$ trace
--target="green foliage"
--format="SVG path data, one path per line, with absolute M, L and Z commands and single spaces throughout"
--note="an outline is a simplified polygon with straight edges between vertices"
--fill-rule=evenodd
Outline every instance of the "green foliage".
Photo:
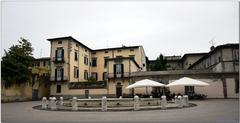
M 9 87 L 14 84 L 18 84 L 19 85 L 25 83 L 30 82 L 31 75 L 31 71 L 30 69 L 33 63 L 34 58 L 32 57 L 32 53 L 33 49 L 31 43 L 26 40 L 27 39 L 22 38 L 17 42 L 20 44 L 16 45 L 12 45 L 7 52 L 5 49 L 5 54 L 2 58 L 1 66 L 2 76 L 2 80 L 4 81 L 4 85 L 8 87 Z
M 160 55 L 156 60 L 153 66 L 153 71 L 157 71 L 166 70 L 167 68 L 167 62 L 165 58 L 164 60 L 164 56 L 161 54 Z

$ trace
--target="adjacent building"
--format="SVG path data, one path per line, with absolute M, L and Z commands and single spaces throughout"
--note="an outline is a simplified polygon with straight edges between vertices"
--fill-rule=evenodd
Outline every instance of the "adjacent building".
M 209 69 L 215 72 L 238 72 L 239 70 L 239 44 L 226 44 L 224 45 L 220 45 L 215 48 L 211 48 L 213 49 L 208 53 L 202 57 L 188 68 L 189 69 L 193 69 L 197 70 L 202 69 Z
M 35 100 L 41 99 L 43 97 L 49 96 L 50 92 L 49 80 L 50 74 L 50 57 L 46 57 L 44 58 L 38 58 L 34 59 L 33 67 L 30 69 L 32 70 L 31 83 L 28 83 L 20 85 L 13 85 L 10 87 L 4 87 L 2 84 L 1 91 L 1 101 L 4 102 L 18 101 Z
M 187 69 L 193 64 L 201 58 L 206 55 L 208 54 L 206 53 L 186 53 L 188 54 L 184 54 L 179 62 L 180 62 L 182 69 Z

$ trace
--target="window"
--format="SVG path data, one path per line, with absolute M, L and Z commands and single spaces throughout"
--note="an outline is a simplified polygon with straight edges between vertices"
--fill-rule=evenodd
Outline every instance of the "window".
M 108 53 L 108 51 L 105 51 L 105 53 Z
M 96 72 L 92 72 L 91 77 L 95 79 L 96 80 L 98 80 L 98 76 Z
M 114 77 L 123 77 L 123 71 L 124 69 L 123 64 L 114 64 Z
M 46 61 L 43 61 L 43 66 L 46 66 Z
M 123 56 L 116 56 L 116 58 L 121 58 Z
M 84 70 L 84 80 L 88 80 L 88 71 L 86 70 Z
M 40 66 L 40 62 L 38 60 L 37 65 L 38 66 Z
M 56 60 L 58 61 L 62 61 L 64 57 L 64 49 L 62 48 L 58 48 L 56 51 L 56 52 L 55 56 L 56 54 Z
M 134 51 L 134 49 L 130 49 L 130 51 Z
M 61 93 L 61 85 L 58 84 L 57 86 L 56 93 Z
M 58 41 L 58 44 L 62 44 L 62 41 Z
M 219 55 L 218 60 L 219 63 L 221 61 L 221 57 Z
M 78 67 L 74 66 L 74 78 L 78 78 L 79 76 L 79 71 Z
M 79 60 L 78 59 L 78 54 L 76 50 L 74 54 L 75 54 L 75 61 Z
M 107 80 L 107 72 L 103 72 L 103 77 L 102 78 L 103 80 Z
M 85 49 L 85 52 L 87 52 L 87 49 Z
M 194 86 L 185 86 L 185 94 L 194 93 Z
M 55 70 L 55 75 L 56 81 L 60 81 L 63 80 L 63 68 L 61 67 L 57 67 Z
M 91 53 L 94 54 L 96 54 L 96 52 Z
M 121 64 L 116 64 L 116 72 L 117 74 L 121 74 L 121 70 L 122 72 L 121 68 Z
M 135 59 L 135 55 L 129 55 L 129 57 L 133 59 L 134 61 Z
M 235 61 L 239 61 L 239 50 L 237 49 L 233 49 L 233 60 Z
M 239 93 L 239 79 L 235 79 L 235 93 Z
M 104 66 L 106 69 L 107 65 L 107 59 L 110 57 L 104 57 Z
M 121 52 L 121 50 L 117 50 L 117 52 Z
M 88 57 L 86 56 L 84 56 L 84 64 L 87 65 L 88 65 Z
M 97 66 L 97 58 L 92 58 L 92 66 L 95 67 Z

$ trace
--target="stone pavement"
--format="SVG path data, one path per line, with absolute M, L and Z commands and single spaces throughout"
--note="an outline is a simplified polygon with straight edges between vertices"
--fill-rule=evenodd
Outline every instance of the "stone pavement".
M 194 103 L 198 105 L 194 107 L 181 109 L 161 110 L 135 111 L 106 112 L 69 112 L 45 111 L 32 109 L 33 106 L 39 105 L 42 103 L 39 101 L 27 102 L 7 103 L 1 104 L 1 121 L 5 123 L 12 123 L 10 122 L 19 123 L 27 123 L 31 122 L 42 123 L 51 122 L 56 123 L 60 123 L 64 122 L 69 123 L 81 122 L 90 123 L 97 123 L 102 122 L 106 123 L 110 122 L 121 123 L 129 123 L 127 122 L 136 123 L 144 123 L 148 122 L 157 123 L 161 122 L 161 123 L 165 122 L 170 123 L 239 123 L 239 99 L 208 99 L 208 100 L 198 101 L 190 101 L 190 103 Z

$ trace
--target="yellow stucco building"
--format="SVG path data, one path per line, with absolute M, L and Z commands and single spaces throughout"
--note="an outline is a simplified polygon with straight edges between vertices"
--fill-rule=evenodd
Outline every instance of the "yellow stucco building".
M 146 58 L 144 50 L 142 46 L 125 46 L 112 48 L 100 49 L 93 50 L 72 37 L 62 37 L 58 38 L 47 39 L 51 44 L 50 62 L 51 70 L 50 76 L 51 86 L 51 91 L 49 95 L 69 97 L 67 96 L 89 97 L 89 96 L 94 97 L 108 96 L 109 97 L 118 97 L 125 94 L 132 94 L 131 90 L 124 89 L 132 83 L 130 77 L 132 72 L 141 71 L 146 71 Z

